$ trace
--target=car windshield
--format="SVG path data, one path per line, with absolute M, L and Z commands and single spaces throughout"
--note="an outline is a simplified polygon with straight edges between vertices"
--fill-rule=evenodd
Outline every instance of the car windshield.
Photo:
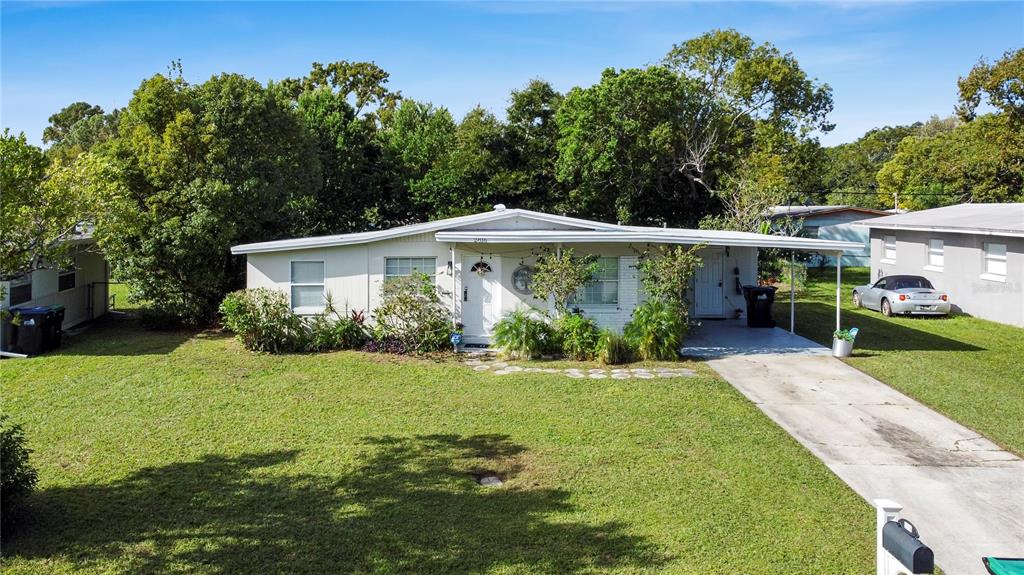
M 891 280 L 888 289 L 892 290 L 909 289 L 921 288 L 928 289 L 933 289 L 932 284 L 926 279 L 922 277 L 908 277 L 904 278 L 899 278 Z

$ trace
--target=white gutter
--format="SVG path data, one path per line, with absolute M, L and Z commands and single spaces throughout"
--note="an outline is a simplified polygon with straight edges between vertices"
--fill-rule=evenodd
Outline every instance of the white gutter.
M 620 243 L 642 242 L 672 244 L 749 247 L 772 248 L 783 248 L 816 251 L 858 250 L 863 248 L 863 243 L 782 236 L 775 236 L 756 234 L 730 235 L 709 235 L 696 230 L 692 235 L 652 232 L 584 232 L 562 231 L 514 231 L 438 232 L 434 237 L 440 242 L 481 243 L 531 243 L 542 242 L 587 243 L 597 242 Z
M 864 220 L 851 223 L 855 226 L 879 229 L 896 230 L 919 231 L 945 233 L 953 233 L 975 235 L 1001 236 L 1010 237 L 1024 237 L 1024 231 L 971 228 L 959 228 L 936 226 L 913 225 L 901 224 L 883 224 L 871 223 L 871 220 Z

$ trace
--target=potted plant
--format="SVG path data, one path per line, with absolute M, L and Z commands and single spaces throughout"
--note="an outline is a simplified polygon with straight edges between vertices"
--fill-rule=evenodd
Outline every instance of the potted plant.
M 859 328 L 854 328 L 849 330 L 836 330 L 833 335 L 833 357 L 849 357 L 852 353 L 853 345 Z

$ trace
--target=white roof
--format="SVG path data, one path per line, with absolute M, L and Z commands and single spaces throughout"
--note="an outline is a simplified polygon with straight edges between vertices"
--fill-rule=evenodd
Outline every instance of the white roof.
M 873 228 L 915 230 L 1002 236 L 1024 237 L 1024 203 L 979 204 L 969 203 L 942 207 L 859 221 L 855 225 Z
M 714 246 L 741 246 L 781 248 L 812 251 L 836 251 L 862 248 L 861 243 L 717 230 L 700 230 L 616 225 L 519 209 L 507 209 L 498 205 L 493 211 L 376 231 L 281 240 L 239 245 L 230 248 L 233 254 L 258 253 L 361 244 L 436 231 L 435 239 L 440 242 L 483 243 L 540 243 L 561 242 L 565 243 L 600 242 L 624 243 L 637 242 L 686 244 L 704 243 Z M 571 229 L 541 229 L 495 230 L 463 229 L 469 226 L 511 218 L 521 218 Z

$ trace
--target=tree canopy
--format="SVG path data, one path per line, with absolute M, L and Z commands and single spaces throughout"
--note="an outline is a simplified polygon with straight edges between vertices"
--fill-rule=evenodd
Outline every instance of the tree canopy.
M 15 274 L 60 256 L 53 250 L 68 229 L 92 223 L 117 277 L 167 315 L 198 324 L 211 318 L 222 295 L 243 283 L 243 260 L 228 253 L 232 244 L 305 235 L 365 231 L 488 209 L 495 203 L 629 224 L 721 227 L 759 231 L 772 205 L 808 201 L 889 207 L 896 192 L 905 208 L 963 201 L 1006 201 L 1021 198 L 1024 145 L 1020 123 L 1022 115 L 1021 50 L 975 66 L 960 82 L 959 116 L 873 130 L 854 142 L 823 149 L 816 136 L 831 130 L 832 88 L 806 74 L 794 55 L 731 30 L 716 30 L 676 44 L 656 65 L 604 71 L 595 85 L 576 87 L 563 94 L 539 78 L 511 91 L 504 118 L 479 106 L 457 119 L 442 105 L 410 99 L 389 87 L 390 74 L 373 62 L 313 62 L 307 76 L 263 83 L 237 74 L 220 74 L 193 85 L 184 80 L 180 63 L 141 82 L 125 108 L 108 112 L 87 102 L 75 102 L 54 114 L 43 135 L 47 151 L 28 145 L 24 137 L 3 133 L 3 274 Z

